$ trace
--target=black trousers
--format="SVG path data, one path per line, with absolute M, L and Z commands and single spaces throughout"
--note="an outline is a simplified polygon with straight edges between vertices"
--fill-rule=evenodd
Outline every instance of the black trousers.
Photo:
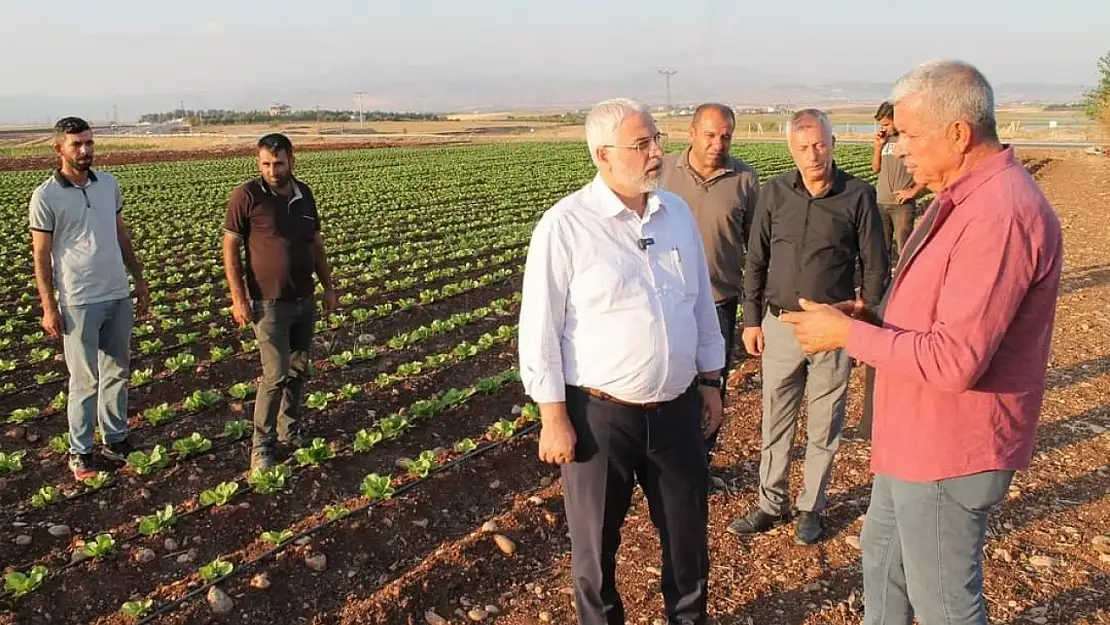
M 716 303 L 715 307 L 720 327 L 725 342 L 725 364 L 720 375 L 725 382 L 721 389 L 722 404 L 726 399 L 727 389 L 727 380 L 733 364 L 733 357 L 736 341 L 736 335 L 738 304 L 738 298 L 732 298 Z M 716 446 L 720 430 L 712 432 L 706 440 L 707 453 L 711 455 Z
M 649 411 L 597 398 L 576 387 L 567 387 L 567 409 L 577 437 L 574 462 L 562 466 L 565 504 L 572 544 L 572 566 L 578 622 L 582 625 L 625 625 L 625 614 L 615 581 L 616 554 L 620 543 L 620 532 L 635 486 L 638 482 L 647 499 L 652 521 L 659 533 L 662 549 L 662 591 L 669 625 L 703 625 L 706 621 L 707 587 L 709 569 L 707 535 L 709 473 L 704 438 L 701 431 L 701 398 L 696 386 L 691 386 L 684 394 Z

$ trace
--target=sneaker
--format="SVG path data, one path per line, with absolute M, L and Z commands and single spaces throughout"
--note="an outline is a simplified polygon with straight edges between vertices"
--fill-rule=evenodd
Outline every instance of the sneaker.
M 102 449 L 102 455 L 110 459 L 122 462 L 126 462 L 127 456 L 136 450 L 127 437 L 114 443 L 106 444 Z
M 797 523 L 795 529 L 794 539 L 795 543 L 805 545 L 811 545 L 819 541 L 823 532 L 823 528 L 821 515 L 817 512 L 799 511 Z
M 727 527 L 727 531 L 735 535 L 742 535 L 760 533 L 766 532 L 778 525 L 784 524 L 789 521 L 789 513 L 784 513 L 780 515 L 772 515 L 765 512 L 761 509 L 757 507 L 751 512 L 747 516 L 736 519 Z
M 93 454 L 89 453 L 83 454 L 76 454 L 70 453 L 68 457 L 68 467 L 73 474 L 75 479 L 79 481 L 94 477 L 98 474 L 93 462 Z
M 253 450 L 251 456 L 250 471 L 253 471 L 257 469 L 268 469 L 276 465 L 272 451 L 264 449 L 262 450 Z

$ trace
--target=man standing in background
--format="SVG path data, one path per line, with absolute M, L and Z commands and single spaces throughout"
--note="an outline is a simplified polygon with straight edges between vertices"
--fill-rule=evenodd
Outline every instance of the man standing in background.
M 724 402 L 735 343 L 738 305 L 742 290 L 742 274 L 748 236 L 758 197 L 759 183 L 756 171 L 743 161 L 729 154 L 735 124 L 735 115 L 731 108 L 718 103 L 704 103 L 695 110 L 689 133 L 690 145 L 682 151 L 664 157 L 660 179 L 662 187 L 681 197 L 689 206 L 697 223 L 707 259 L 716 310 L 725 346 L 725 364 L 721 374 L 721 397 Z M 718 428 L 707 435 L 707 450 L 712 453 L 719 432 Z
M 68 466 L 77 481 L 93 477 L 97 472 L 93 464 L 94 428 L 99 424 L 104 441 L 103 456 L 122 462 L 134 449 L 128 438 L 127 408 L 130 361 L 130 339 L 135 313 L 143 314 L 149 303 L 149 293 L 127 229 L 122 219 L 123 202 L 119 184 L 110 173 L 93 171 L 94 143 L 92 131 L 86 120 L 68 116 L 55 124 L 54 151 L 60 158 L 59 168 L 33 192 L 29 207 L 35 277 L 43 311 L 42 325 L 48 338 L 62 337 L 65 360 L 69 375 L 67 412 L 70 442 Z M 137 310 L 133 308 L 127 274 L 133 276 Z
M 258 144 L 259 177 L 236 188 L 229 201 L 224 229 L 223 259 L 232 302 L 233 319 L 242 327 L 252 323 L 257 338 L 263 371 L 254 407 L 251 470 L 273 467 L 275 441 L 294 447 L 299 445 L 298 420 L 314 330 L 315 310 L 313 272 L 322 282 L 324 309 L 331 310 L 339 305 L 324 249 L 316 203 L 309 186 L 293 177 L 294 160 L 292 143 L 285 135 L 274 133 L 263 137 Z M 241 261 L 242 247 L 246 247 L 246 272 Z
M 895 266 L 901 252 L 913 229 L 915 213 L 915 200 L 926 187 L 916 183 L 901 161 L 894 153 L 899 137 L 894 125 L 894 106 L 885 100 L 874 115 L 879 127 L 874 140 L 872 159 L 872 171 L 878 174 L 876 185 L 877 189 L 877 200 L 883 225 L 884 241 L 891 259 L 891 267 Z
M 860 305 L 877 306 L 889 281 L 890 269 L 873 187 L 836 166 L 834 159 L 835 141 L 827 114 L 813 108 L 796 112 L 788 125 L 788 146 L 796 167 L 767 181 L 762 188 L 749 243 L 744 276 L 743 340 L 749 353 L 762 356 L 762 417 L 759 501 L 747 516 L 735 520 L 727 529 L 734 534 L 763 533 L 790 519 L 788 491 L 790 456 L 804 393 L 808 398 L 804 485 L 797 499 L 798 518 L 794 541 L 813 545 L 823 535 L 822 516 L 827 504 L 825 493 L 839 444 L 852 360 L 843 349 L 807 355 L 781 316 L 799 309 L 799 297 L 832 304 L 856 299 L 853 277 L 857 256 L 863 263 Z

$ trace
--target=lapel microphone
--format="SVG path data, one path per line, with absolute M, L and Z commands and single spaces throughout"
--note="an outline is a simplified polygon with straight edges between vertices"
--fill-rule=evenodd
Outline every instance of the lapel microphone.
M 654 239 L 649 237 L 647 238 L 641 238 L 637 240 L 637 245 L 641 250 L 646 251 L 649 246 L 654 244 Z

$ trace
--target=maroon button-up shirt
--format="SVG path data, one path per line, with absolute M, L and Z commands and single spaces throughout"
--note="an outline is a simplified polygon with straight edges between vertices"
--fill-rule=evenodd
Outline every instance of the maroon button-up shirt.
M 937 212 L 922 242 L 907 259 L 891 287 L 880 327 L 854 321 L 846 348 L 852 356 L 875 367 L 871 471 L 910 481 L 931 481 L 991 470 L 1027 469 L 1033 453 L 1038 418 L 1045 391 L 1045 377 L 1062 266 L 1062 234 L 1057 216 L 1033 179 L 1008 148 L 982 162 L 943 191 L 929 209 Z

